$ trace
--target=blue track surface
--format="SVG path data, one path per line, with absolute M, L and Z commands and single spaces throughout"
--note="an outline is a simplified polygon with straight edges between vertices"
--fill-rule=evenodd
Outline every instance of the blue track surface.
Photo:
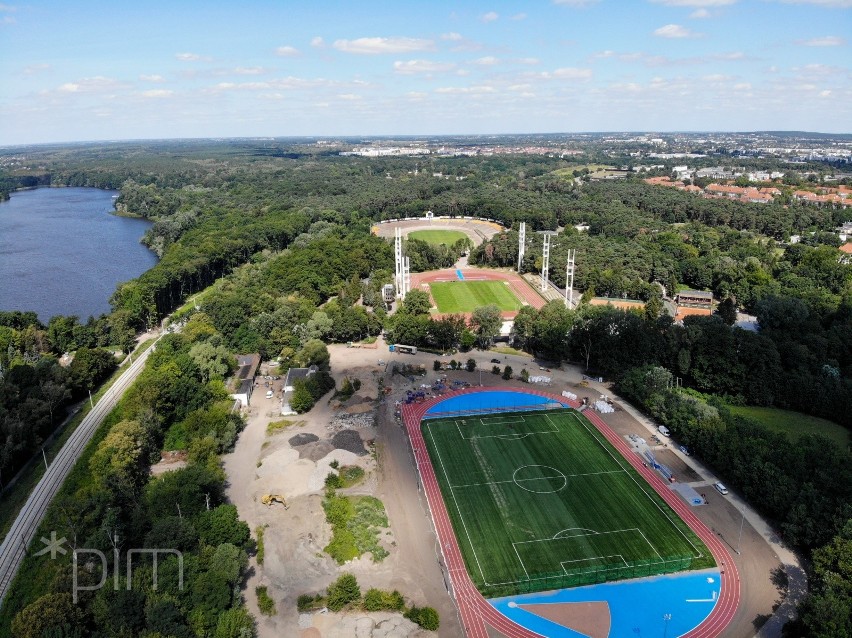
M 497 410 L 520 409 L 539 409 L 545 404 L 553 403 L 552 399 L 535 395 L 517 392 L 486 391 L 488 392 L 477 392 L 451 397 L 432 406 L 426 413 L 425 418 L 440 416 L 441 413 L 470 411 L 475 412 L 491 409 Z
M 670 575 L 541 593 L 495 599 L 489 601 L 499 611 L 519 624 L 550 638 L 583 638 L 584 634 L 569 629 L 515 606 L 520 604 L 607 601 L 611 615 L 610 637 L 668 636 L 672 638 L 686 633 L 702 622 L 712 611 L 720 592 L 720 574 L 718 570 L 706 570 L 701 572 Z
M 462 272 L 460 269 L 456 269 L 458 270 L 456 271 L 458 279 L 462 281 L 464 280 L 464 277 Z

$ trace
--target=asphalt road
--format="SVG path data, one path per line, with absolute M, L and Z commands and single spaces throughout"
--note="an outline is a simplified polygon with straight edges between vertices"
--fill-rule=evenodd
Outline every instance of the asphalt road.
M 27 548 L 32 541 L 50 503 L 94 433 L 144 367 L 145 360 L 155 346 L 151 346 L 141 354 L 135 357 L 132 363 L 103 395 L 86 416 L 59 452 L 23 506 L 0 548 L 0 604 L 1 604 L 26 554 Z

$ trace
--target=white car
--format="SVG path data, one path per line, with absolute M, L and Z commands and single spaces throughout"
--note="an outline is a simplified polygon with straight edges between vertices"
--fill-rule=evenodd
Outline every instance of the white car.
M 266 394 L 266 398 L 269 399 L 273 398 L 274 394 L 272 390 L 268 390 Z
M 716 482 L 713 486 L 719 493 L 723 495 L 727 495 L 728 493 L 728 489 L 720 482 Z

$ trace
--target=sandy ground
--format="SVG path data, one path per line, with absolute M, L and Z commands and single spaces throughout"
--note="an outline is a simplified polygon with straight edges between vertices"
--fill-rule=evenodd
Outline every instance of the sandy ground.
M 476 247 L 504 229 L 499 224 L 475 219 L 436 219 L 428 220 L 424 218 L 401 221 L 377 224 L 373 225 L 373 233 L 384 238 L 393 238 L 397 227 L 401 228 L 404 236 L 415 230 L 453 230 L 465 233 L 471 240 Z
M 338 383 L 346 376 L 362 380 L 361 397 L 377 398 L 379 376 L 394 390 L 387 400 L 371 402 L 377 414 L 376 425 L 357 429 L 368 449 L 373 441 L 373 453 L 358 456 L 345 450 L 335 450 L 327 441 L 333 433 L 328 424 L 343 410 L 326 396 L 308 414 L 287 418 L 301 423 L 268 437 L 265 425 L 283 417 L 277 416 L 281 381 L 272 382 L 275 398 L 266 400 L 264 392 L 255 392 L 245 428 L 233 452 L 223 458 L 229 484 L 228 495 L 252 529 L 265 524 L 266 559 L 262 567 L 252 558 L 250 575 L 244 591 L 248 607 L 257 616 L 259 636 L 443 636 L 456 638 L 462 634 L 455 605 L 448 594 L 436 538 L 405 432 L 393 415 L 393 401 L 425 380 L 417 378 L 415 382 L 391 373 L 391 362 L 423 364 L 427 371 L 426 380 L 433 380 L 432 363 L 436 358 L 446 362 L 452 358 L 423 353 L 415 355 L 390 354 L 382 342 L 376 350 L 330 346 L 332 372 Z M 759 623 L 769 617 L 784 594 L 778 585 L 779 550 L 752 527 L 749 516 L 741 515 L 738 503 L 711 490 L 712 475 L 693 458 L 685 458 L 670 439 L 652 440 L 653 426 L 615 399 L 615 413 L 601 416 L 619 435 L 639 434 L 652 446 L 659 460 L 672 468 L 679 481 L 691 483 L 699 493 L 706 493 L 709 504 L 694 508 L 697 515 L 730 545 L 742 578 L 742 598 L 737 617 L 724 636 L 743 638 L 755 635 Z M 344 464 L 358 464 L 368 472 L 365 481 L 348 492 L 374 495 L 384 502 L 391 526 L 381 541 L 391 554 L 381 563 L 373 563 L 369 555 L 339 567 L 322 550 L 331 537 L 321 506 L 322 482 L 333 458 Z M 295 601 L 299 594 L 320 592 L 344 570 L 356 575 L 362 588 L 398 589 L 413 603 L 437 608 L 442 624 L 438 633 L 424 632 L 398 614 L 333 613 L 298 616 Z M 516 375 L 525 367 L 532 374 L 550 375 L 554 380 L 547 389 L 556 394 L 566 389 L 595 400 L 611 391 L 605 384 L 581 385 L 581 369 L 565 365 L 560 370 L 528 356 L 475 352 L 455 355 L 456 360 L 476 359 L 479 371 L 446 373 L 452 378 L 491 386 L 520 385 L 517 380 L 505 381 L 490 372 L 494 357 L 513 367 Z M 266 585 L 277 604 L 277 616 L 260 616 L 253 591 L 260 584 Z M 261 505 L 260 496 L 269 493 L 285 495 L 289 508 Z M 300 446 L 290 445 L 289 438 L 301 433 L 315 435 L 319 441 Z

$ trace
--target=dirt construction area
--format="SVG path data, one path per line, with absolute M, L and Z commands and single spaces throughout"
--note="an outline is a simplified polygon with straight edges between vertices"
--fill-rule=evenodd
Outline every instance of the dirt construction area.
M 449 362 L 450 358 L 424 353 L 409 355 L 389 352 L 381 339 L 376 350 L 330 346 L 332 373 L 339 387 L 344 378 L 360 379 L 362 386 L 352 398 L 342 404 L 327 393 L 306 415 L 280 417 L 280 380 L 271 382 L 274 396 L 266 400 L 263 381 L 252 398 L 245 427 L 233 452 L 224 457 L 229 497 L 253 531 L 264 525 L 264 560 L 262 566 L 253 555 L 244 594 L 250 610 L 258 620 L 258 636 L 341 637 L 464 636 L 455 605 L 448 592 L 437 541 L 405 431 L 394 414 L 396 402 L 408 391 L 434 379 L 433 360 Z M 655 432 L 616 399 L 613 413 L 600 415 L 622 437 L 642 437 L 660 462 L 671 468 L 678 480 L 705 494 L 708 502 L 694 508 L 695 514 L 730 546 L 741 576 L 742 598 L 735 620 L 724 635 L 736 638 L 753 637 L 784 595 L 784 578 L 777 552 L 729 499 L 712 490 L 713 477 L 693 458 L 685 457 L 670 439 L 653 440 Z M 368 554 L 340 566 L 323 550 L 332 536 L 322 506 L 325 479 L 336 459 L 339 465 L 356 465 L 366 470 L 364 480 L 337 493 L 374 496 L 383 502 L 390 525 L 379 533 L 379 543 L 389 554 L 378 563 Z M 438 632 L 424 631 L 398 613 L 330 612 L 322 610 L 307 614 L 298 613 L 295 601 L 299 595 L 320 593 L 344 571 L 356 575 L 363 594 L 370 587 L 401 592 L 410 604 L 435 607 L 441 618 Z M 553 378 L 549 387 L 536 386 L 558 395 L 564 389 L 594 401 L 609 391 L 605 384 L 583 382 L 580 370 L 569 366 L 540 372 L 548 365 L 525 355 L 504 355 L 493 352 L 473 352 L 456 355 L 456 359 L 476 359 L 476 372 L 446 372 L 449 378 L 489 386 L 522 385 L 518 380 L 505 381 L 491 372 L 491 359 L 498 357 L 518 375 L 522 369 Z M 277 608 L 274 616 L 260 614 L 254 588 L 265 585 Z M 393 372 L 395 364 L 423 365 L 427 375 L 412 378 Z M 268 434 L 268 424 L 285 418 L 293 423 Z M 287 503 L 262 504 L 263 495 L 280 495 Z M 380 396 L 380 382 L 392 391 Z

